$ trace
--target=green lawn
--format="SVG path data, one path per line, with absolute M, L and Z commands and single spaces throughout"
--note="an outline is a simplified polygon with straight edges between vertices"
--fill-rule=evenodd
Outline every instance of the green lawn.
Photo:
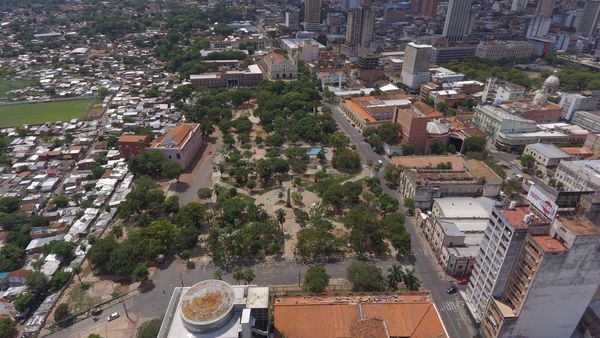
M 19 126 L 25 124 L 42 124 L 47 122 L 62 121 L 67 121 L 74 118 L 82 118 L 86 117 L 91 100 L 85 99 L 80 100 L 66 101 L 10 105 L 0 106 L 0 127 L 8 127 Z

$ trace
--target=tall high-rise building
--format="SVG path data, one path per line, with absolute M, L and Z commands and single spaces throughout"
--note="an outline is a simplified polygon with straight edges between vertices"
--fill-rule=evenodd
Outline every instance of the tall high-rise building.
M 596 28 L 598 24 L 598 20 L 600 15 L 600 0 L 587 0 L 585 3 L 583 14 L 579 25 L 577 30 L 578 34 L 586 37 L 594 35 Z
M 481 321 L 492 296 L 501 297 L 509 279 L 514 262 L 519 253 L 528 232 L 539 234 L 546 234 L 550 226 L 550 220 L 546 218 L 534 208 L 522 207 L 504 209 L 494 208 L 485 231 L 476 262 L 466 293 L 466 303 L 472 315 L 477 321 Z
M 527 5 L 527 0 L 513 0 L 511 4 L 511 11 L 514 12 L 520 12 L 525 10 Z
M 548 18 L 543 16 L 538 15 L 533 17 L 532 18 L 528 27 L 527 36 L 528 38 L 539 37 L 544 37 L 548 35 L 549 29 L 552 22 L 552 18 Z
M 405 50 L 405 54 L 403 66 L 401 74 L 401 82 L 413 91 L 419 90 L 421 85 L 428 82 L 430 77 L 429 68 L 432 50 L 432 45 L 418 44 L 412 42 L 407 44 Z
M 448 6 L 443 32 L 443 36 L 447 38 L 451 42 L 461 42 L 466 36 L 470 34 L 472 16 L 471 18 L 471 8 L 472 0 L 450 0 Z
M 291 30 L 298 30 L 299 28 L 299 13 L 296 11 L 287 11 L 289 12 L 285 12 L 284 18 L 284 22 L 286 27 Z
M 513 261 L 511 274 L 501 296 L 491 298 L 483 319 L 481 327 L 483 335 L 488 338 L 505 337 L 571 337 L 600 284 L 600 228 L 583 215 L 576 217 L 560 217 L 555 219 L 549 234 L 539 235 L 528 233 L 517 257 Z
M 307 31 L 316 32 L 320 31 L 320 25 L 321 19 L 320 21 L 321 9 L 321 0 L 306 0 L 305 2 L 304 25 L 304 29 Z
M 327 13 L 327 25 L 328 31 L 329 33 L 338 34 L 341 30 L 343 26 L 344 21 L 344 17 L 342 13 Z
M 365 56 L 370 53 L 370 48 L 373 37 L 374 14 L 371 5 L 371 0 L 364 0 L 363 5 L 358 8 L 350 9 L 348 12 L 346 31 L 345 47 L 350 55 L 354 57 L 359 56 Z
M 429 17 L 433 17 L 435 16 L 437 11 L 438 1 L 436 0 L 422 0 L 421 3 L 420 9 L 420 13 L 418 13 L 422 16 Z
M 554 0 L 538 0 L 538 2 L 533 16 L 530 22 L 527 33 L 527 38 L 534 37 L 542 37 L 547 36 L 550 26 L 552 22 L 552 15 L 554 8 Z
M 420 14 L 422 0 L 411 0 L 410 9 L 410 13 L 413 14 Z
M 551 18 L 554 9 L 555 1 L 553 0 L 538 0 L 536 8 L 534 14 L 534 16 L 542 16 L 547 18 Z

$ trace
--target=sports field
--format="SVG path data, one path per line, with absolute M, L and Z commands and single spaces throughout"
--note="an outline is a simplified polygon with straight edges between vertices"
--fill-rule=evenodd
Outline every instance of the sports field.
M 0 106 L 0 127 L 10 127 L 19 126 L 25 124 L 42 124 L 47 122 L 62 121 L 67 121 L 76 118 L 83 118 L 87 116 L 88 108 L 93 100 L 85 99 L 68 101 L 8 105 Z

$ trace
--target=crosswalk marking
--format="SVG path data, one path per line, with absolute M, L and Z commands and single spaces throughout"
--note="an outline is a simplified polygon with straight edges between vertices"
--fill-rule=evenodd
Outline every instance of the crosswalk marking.
M 455 311 L 455 312 L 459 310 L 460 304 L 457 304 L 457 302 L 453 300 L 451 301 L 445 301 L 440 308 L 440 311 L 446 312 L 451 311 Z
M 417 256 L 429 256 L 431 255 L 429 250 L 423 249 L 424 248 L 420 248 L 418 249 L 412 249 L 412 255 Z

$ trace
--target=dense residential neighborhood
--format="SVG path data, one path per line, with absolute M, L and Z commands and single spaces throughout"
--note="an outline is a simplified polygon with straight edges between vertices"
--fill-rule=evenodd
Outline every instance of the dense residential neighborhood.
M 425 337 L 600 337 L 600 64 L 596 55 L 600 6 L 596 0 L 578 1 L 381 0 L 225 1 L 174 0 L 42 1 L 0 1 L 0 337 L 162 338 Z

